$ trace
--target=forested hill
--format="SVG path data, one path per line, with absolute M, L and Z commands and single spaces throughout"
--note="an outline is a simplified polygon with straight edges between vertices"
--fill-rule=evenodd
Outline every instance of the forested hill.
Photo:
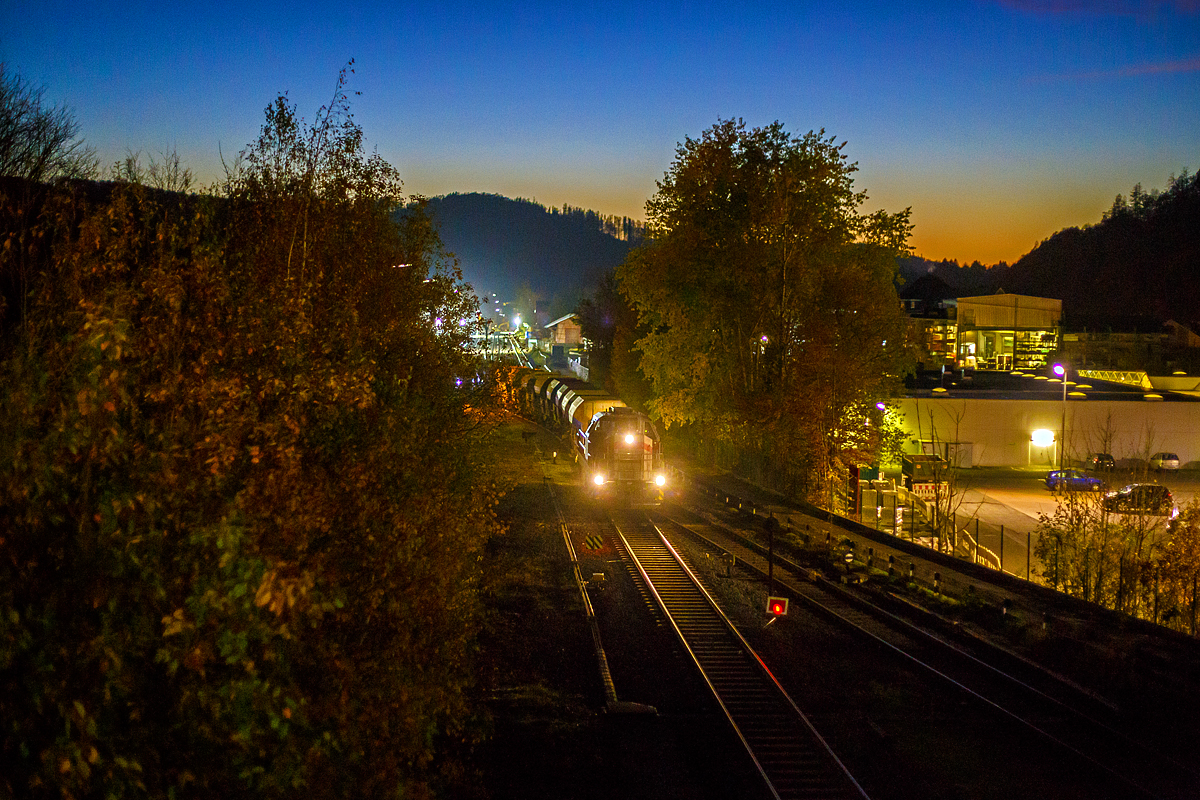
M 950 284 L 961 297 L 1003 291 L 1062 299 L 1065 322 L 1069 325 L 1112 325 L 1133 317 L 1190 322 L 1200 319 L 1200 175 L 1189 175 L 1186 170 L 1162 192 L 1146 192 L 1138 184 L 1127 198 L 1119 194 L 1110 209 L 1097 224 L 1060 230 L 1012 265 L 958 267 L 954 262 L 932 262 L 909 258 L 901 268 L 907 282 L 929 270 Z
M 505 301 L 525 302 L 532 293 L 550 314 L 559 315 L 571 312 L 581 294 L 589 294 L 601 275 L 622 262 L 630 249 L 640 242 L 643 231 L 640 223 L 629 218 L 609 217 L 572 207 L 549 208 L 532 201 L 480 193 L 454 194 L 429 199 L 428 212 L 438 230 L 445 248 L 459 257 L 465 278 L 481 296 L 495 292 Z
M 929 271 L 946 281 L 960 297 L 1003 291 L 1062 299 L 1067 325 L 1116 325 L 1132 317 L 1190 322 L 1200 319 L 1200 176 L 1184 172 L 1163 191 L 1145 192 L 1139 184 L 1127 196 L 1118 195 L 1111 209 L 1095 224 L 1060 230 L 1011 265 L 960 265 L 952 261 L 933 262 L 917 257 L 902 260 L 899 271 L 906 284 Z M 578 208 L 548 208 L 536 202 L 490 194 L 453 194 L 430 199 L 427 206 L 446 248 L 459 257 L 465 278 L 480 295 L 493 293 L 522 307 L 536 298 L 541 312 L 554 316 L 571 312 L 580 296 L 589 294 L 602 274 L 619 264 L 645 233 L 639 222 L 626 218 L 605 216 Z

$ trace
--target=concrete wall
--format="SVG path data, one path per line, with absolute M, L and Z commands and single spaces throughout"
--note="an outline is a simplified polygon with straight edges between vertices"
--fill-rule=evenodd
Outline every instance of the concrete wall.
M 1064 407 L 1062 401 L 1011 399 L 948 398 L 903 398 L 892 403 L 904 416 L 903 426 L 907 433 L 906 452 L 922 452 L 915 440 L 969 443 L 970 447 L 958 447 L 964 466 L 1048 466 L 1057 464 L 1056 446 L 1038 447 L 1031 444 L 1031 432 L 1037 429 L 1048 429 L 1057 435 L 1062 425 Z M 1108 451 L 1119 463 L 1125 459 L 1145 459 L 1159 450 L 1178 453 L 1181 466 L 1200 467 L 1200 403 L 1134 400 L 1122 401 L 1100 400 L 1069 400 L 1066 404 L 1066 456 L 1081 461 L 1089 452 Z M 1110 432 L 1105 444 L 1105 430 Z

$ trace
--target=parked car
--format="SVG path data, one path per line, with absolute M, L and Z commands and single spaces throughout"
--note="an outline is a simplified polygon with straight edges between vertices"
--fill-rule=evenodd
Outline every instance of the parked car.
M 1153 455 L 1150 460 L 1150 468 L 1160 471 L 1163 470 L 1178 470 L 1180 465 L 1178 457 L 1175 453 L 1165 452 L 1160 452 Z
M 1046 487 L 1052 491 L 1073 491 L 1077 490 L 1098 491 L 1103 487 L 1100 479 L 1086 474 L 1076 469 L 1051 470 L 1047 475 L 1045 481 Z
M 1094 453 L 1089 455 L 1085 462 L 1085 467 L 1090 470 L 1097 471 L 1112 471 L 1115 467 L 1115 461 L 1112 455 L 1108 453 Z
M 1102 502 L 1103 508 L 1116 513 L 1140 513 L 1174 518 L 1178 513 L 1171 493 L 1167 487 L 1159 484 L 1148 484 L 1140 483 L 1128 485 L 1118 490 L 1107 493 Z

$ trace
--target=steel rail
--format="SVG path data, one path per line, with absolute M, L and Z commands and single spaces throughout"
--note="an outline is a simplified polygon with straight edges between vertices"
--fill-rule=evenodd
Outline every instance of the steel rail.
M 697 668 L 774 797 L 783 800 L 825 798 L 868 798 L 864 791 L 763 662 L 720 609 L 675 548 L 657 527 L 645 519 L 623 526 L 613 520 L 617 534 L 646 585 Z
M 945 681 L 982 704 L 1015 721 L 1048 740 L 1092 764 L 1147 797 L 1160 797 L 1159 793 L 1129 775 L 1119 771 L 1104 758 L 1087 753 L 1027 716 L 982 693 L 883 636 L 874 627 L 882 626 L 910 639 L 914 637 L 967 661 L 994 678 L 1026 692 L 1106 736 L 1118 739 L 1122 745 L 1133 747 L 1150 757 L 1193 775 L 1193 770 L 1160 753 L 1154 751 L 1103 722 L 967 651 L 939 636 L 862 598 L 848 593 L 821 577 L 801 586 L 796 583 L 808 571 L 779 555 L 774 557 L 776 585 L 819 612 L 864 635 L 908 662 Z M 734 555 L 748 568 L 766 578 L 767 570 L 756 562 L 765 560 L 757 543 L 744 543 L 740 534 L 722 529 L 722 534 L 733 542 L 717 542 L 667 517 L 669 522 L 698 540 Z

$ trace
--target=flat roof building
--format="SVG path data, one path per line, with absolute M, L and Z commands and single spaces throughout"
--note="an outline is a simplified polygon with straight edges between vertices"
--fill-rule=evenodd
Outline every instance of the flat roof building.
M 957 298 L 957 364 L 970 368 L 1004 371 L 1041 368 L 1046 365 L 1051 355 L 1057 351 L 1062 311 L 1062 300 L 1006 293 Z

